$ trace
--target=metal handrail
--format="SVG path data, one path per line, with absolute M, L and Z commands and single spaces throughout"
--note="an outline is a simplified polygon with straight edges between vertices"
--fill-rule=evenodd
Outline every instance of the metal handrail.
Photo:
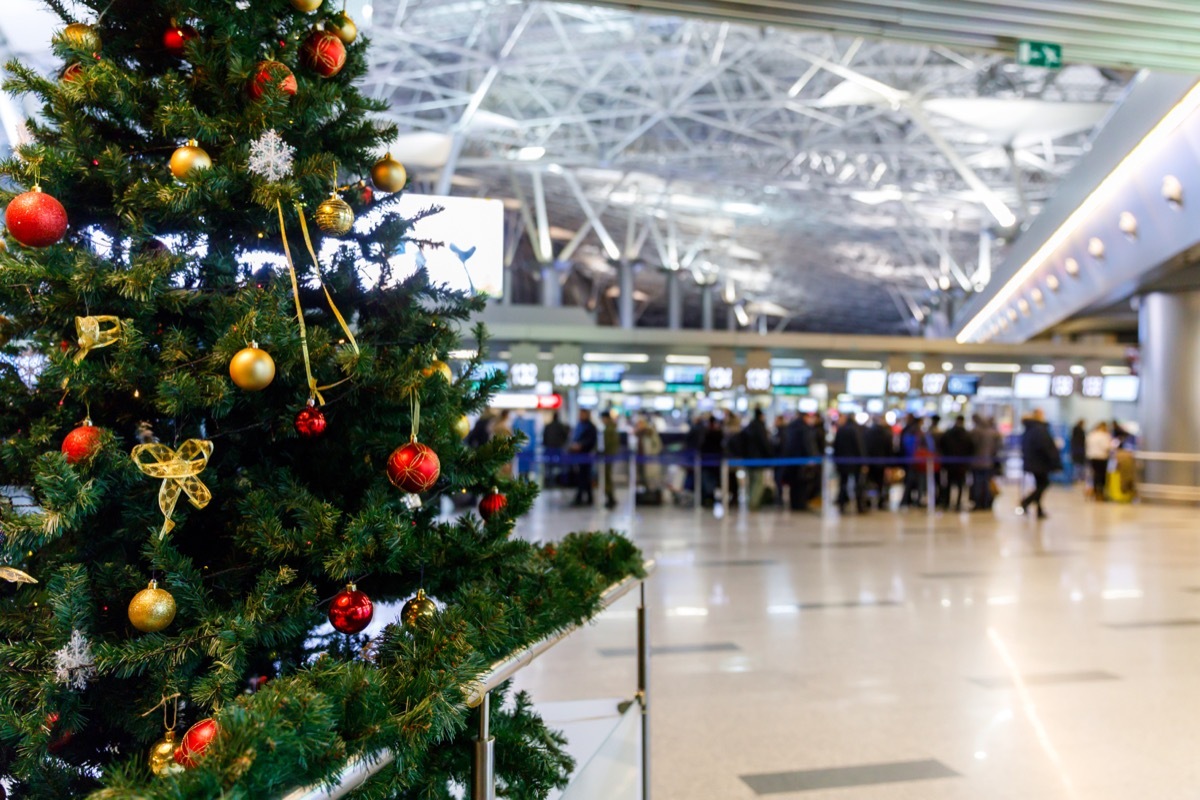
M 397 754 L 388 748 L 371 753 L 352 757 L 336 778 L 330 782 L 299 788 L 279 800 L 340 800 L 397 760 Z M 485 704 L 490 692 L 548 650 L 580 629 L 582 625 L 574 625 L 541 640 L 496 663 L 477 680 L 464 687 L 464 696 L 469 707 L 476 708 Z M 606 609 L 644 583 L 656 567 L 655 560 L 649 559 L 644 562 L 645 577 L 631 576 L 611 586 L 601 595 L 599 612 Z M 639 642 L 639 647 L 644 647 L 645 642 Z M 486 713 L 483 723 L 486 730 Z M 484 736 L 485 742 L 491 737 Z

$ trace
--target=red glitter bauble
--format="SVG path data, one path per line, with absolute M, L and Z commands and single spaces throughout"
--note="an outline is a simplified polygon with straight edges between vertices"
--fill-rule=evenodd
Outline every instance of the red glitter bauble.
M 323 30 L 313 30 L 303 44 L 301 54 L 304 64 L 322 77 L 329 78 L 335 76 L 344 67 L 346 60 L 346 51 L 344 43 L 333 33 Z
M 73 465 L 92 457 L 99 449 L 102 430 L 89 422 L 73 430 L 64 438 L 61 449 L 68 463 Z
M 314 405 L 310 405 L 298 412 L 294 421 L 295 430 L 304 438 L 316 438 L 324 433 L 327 422 L 324 413 Z
M 162 42 L 165 49 L 175 55 L 182 55 L 185 50 L 187 42 L 193 39 L 197 36 L 197 32 L 193 27 L 186 25 L 171 25 L 163 34 Z
M 487 495 L 480 501 L 479 508 L 479 512 L 482 518 L 487 521 L 504 509 L 507 505 L 507 497 L 494 488 L 491 493 Z
M 252 99 L 261 100 L 268 86 L 274 85 L 281 93 L 291 96 L 297 95 L 298 86 L 295 76 L 287 66 L 277 61 L 262 61 L 256 67 L 255 74 L 248 86 L 248 92 Z
M 209 747 L 219 733 L 219 726 L 211 717 L 193 724 L 184 735 L 174 755 L 175 761 L 186 768 L 192 768 L 196 766 L 196 761 Z
M 357 634 L 367 627 L 373 618 L 373 604 L 367 595 L 352 584 L 336 595 L 331 603 L 328 615 L 331 625 L 338 631 L 345 634 Z
M 388 476 L 393 485 L 409 493 L 420 494 L 429 490 L 436 482 L 440 475 L 440 462 L 436 453 L 426 445 L 414 441 L 397 448 L 390 456 L 387 465 Z
M 9 231 L 18 242 L 29 247 L 45 247 L 59 242 L 67 232 L 68 220 L 66 210 L 58 200 L 35 186 L 34 190 L 17 195 L 8 205 L 5 212 L 5 222 Z

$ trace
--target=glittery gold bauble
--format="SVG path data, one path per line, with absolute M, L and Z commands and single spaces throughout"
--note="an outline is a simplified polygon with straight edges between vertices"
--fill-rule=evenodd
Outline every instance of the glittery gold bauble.
M 291 0 L 291 3 L 295 9 L 304 13 L 310 13 L 317 10 L 322 4 L 323 0 Z
M 349 204 L 343 200 L 336 193 L 319 204 L 315 216 L 317 225 L 324 233 L 336 236 L 343 236 L 351 230 L 354 222 L 354 214 Z
M 326 22 L 326 29 L 331 31 L 335 35 L 346 45 L 350 45 L 356 40 L 358 33 L 357 27 L 353 20 L 344 12 L 340 12 L 331 19 Z
M 212 160 L 207 152 L 199 146 L 197 140 L 189 140 L 186 145 L 175 150 L 169 162 L 170 170 L 175 178 L 182 180 L 200 171 L 209 169 L 212 165 Z
M 257 343 L 252 341 L 251 346 L 239 351 L 230 362 L 230 374 L 233 381 L 238 387 L 248 391 L 259 391 L 266 388 L 272 381 L 275 375 L 275 363 L 268 353 L 258 348 Z
M 376 188 L 386 192 L 397 192 L 402 190 L 407 182 L 407 174 L 405 168 L 388 153 L 385 157 L 376 163 L 371 172 L 372 180 Z
M 99 53 L 103 47 L 101 39 L 92 26 L 80 23 L 74 23 L 66 27 L 62 34 L 63 39 L 73 47 L 92 53 Z
M 470 434 L 471 426 L 470 422 L 467 416 L 463 415 L 456 420 L 453 425 L 454 432 L 458 435 L 460 439 L 464 439 Z
M 448 364 L 440 360 L 436 360 L 428 366 L 422 369 L 422 374 L 426 379 L 430 378 L 435 374 L 441 374 L 444 380 L 449 384 L 453 382 L 453 374 L 451 369 Z
M 175 739 L 174 731 L 168 730 L 162 739 L 155 743 L 150 750 L 148 761 L 151 772 L 157 776 L 167 776 L 184 772 L 185 768 L 177 763 L 174 756 L 178 745 Z
M 138 592 L 130 602 L 128 610 L 129 621 L 140 631 L 150 633 L 162 631 L 172 623 L 176 614 L 176 604 L 172 595 L 165 590 L 158 588 L 157 581 L 152 580 L 147 588 Z
M 424 624 L 438 614 L 436 604 L 426 596 L 423 589 L 418 589 L 416 596 L 404 605 L 401 616 L 404 626 L 411 628 Z

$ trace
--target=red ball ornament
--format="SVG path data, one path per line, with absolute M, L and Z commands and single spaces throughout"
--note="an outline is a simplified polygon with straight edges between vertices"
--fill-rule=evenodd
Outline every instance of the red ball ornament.
M 94 426 L 89 419 L 84 421 L 83 425 L 70 432 L 64 439 L 61 449 L 66 458 L 68 464 L 75 465 L 92 457 L 98 451 L 100 444 L 102 429 Z
M 398 448 L 390 455 L 387 466 L 388 477 L 393 484 L 404 491 L 414 494 L 420 494 L 429 490 L 436 482 L 440 475 L 440 462 L 436 453 L 429 447 L 418 442 L 414 440 Z
M 374 190 L 364 181 L 360 181 L 358 187 L 360 200 L 363 206 L 367 206 L 374 202 Z
M 332 626 L 338 631 L 345 634 L 357 634 L 366 628 L 372 620 L 373 614 L 373 603 L 366 594 L 358 590 L 354 584 L 349 584 L 344 590 L 334 597 L 328 613 L 329 620 Z
M 60 74 L 60 80 L 63 82 L 73 82 L 77 80 L 81 77 L 83 69 L 82 65 L 77 62 L 73 62 L 64 67 Z
M 59 712 L 51 712 L 45 717 L 44 727 L 47 732 L 59 734 L 49 742 L 48 749 L 51 753 L 55 753 L 59 751 L 69 743 L 73 737 L 73 731 L 67 730 L 60 732 L 56 731 L 60 717 Z
M 346 51 L 344 42 L 331 32 L 315 28 L 309 35 L 302 46 L 301 54 L 304 64 L 322 77 L 329 78 L 335 76 L 344 67 L 346 60 Z
M 293 96 L 297 94 L 298 86 L 295 76 L 287 66 L 277 61 L 263 61 L 258 64 L 254 76 L 248 86 L 248 93 L 253 100 L 260 100 L 265 93 L 268 86 L 274 86 L 283 94 Z
M 197 760 L 203 754 L 216 738 L 220 730 L 216 721 L 211 718 L 207 718 L 192 725 L 184 735 L 174 755 L 175 761 L 186 768 L 192 768 L 196 766 Z
M 172 24 L 163 34 L 162 42 L 165 49 L 173 55 L 179 56 L 184 53 L 187 43 L 198 35 L 196 30 L 192 26 Z
M 488 521 L 507 506 L 507 498 L 494 487 L 490 494 L 486 495 L 480 502 L 479 507 L 479 513 L 484 520 Z
M 310 401 L 309 405 L 297 413 L 294 422 L 295 429 L 302 438 L 316 438 L 324 433 L 327 422 L 324 413 Z
M 68 221 L 66 210 L 58 200 L 42 191 L 40 187 L 35 186 L 31 191 L 20 194 L 11 201 L 5 210 L 5 223 L 12 236 L 20 243 L 29 247 L 44 247 L 55 244 L 63 238 L 67 231 Z

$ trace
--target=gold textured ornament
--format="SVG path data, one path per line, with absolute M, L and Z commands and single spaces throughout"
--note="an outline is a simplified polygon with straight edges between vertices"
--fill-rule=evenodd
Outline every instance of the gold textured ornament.
M 175 752 L 178 747 L 173 730 L 168 730 L 161 739 L 151 747 L 148 758 L 150 770 L 154 775 L 162 777 L 179 774 L 185 771 L 184 767 L 175 761 Z
M 183 442 L 177 451 L 160 443 L 142 444 L 134 447 L 132 457 L 136 465 L 145 475 L 163 481 L 159 493 L 159 506 L 164 516 L 164 523 L 159 536 L 160 540 L 174 528 L 172 514 L 181 494 L 186 495 L 190 503 L 199 510 L 205 508 L 212 499 L 211 491 L 197 476 L 204 470 L 213 451 L 212 441 L 190 439 Z
M 403 607 L 401 616 L 404 625 L 410 629 L 424 624 L 437 615 L 437 605 L 426 596 L 423 589 L 418 589 L 416 596 L 407 602 Z
M 453 427 L 454 431 L 460 439 L 466 439 L 471 430 L 471 425 L 467 415 L 462 415 L 454 422 Z
M 93 27 L 82 23 L 74 23 L 66 27 L 62 33 L 63 39 L 73 47 L 92 53 L 99 53 L 102 48 L 102 40 Z
M 194 139 L 188 141 L 186 145 L 176 149 L 171 157 L 169 164 L 170 170 L 176 179 L 183 180 L 200 171 L 212 168 L 212 161 L 208 153 Z
M 251 342 L 250 346 L 239 351 L 230 362 L 230 374 L 233 381 L 238 387 L 248 391 L 259 391 L 264 389 L 272 382 L 275 375 L 275 363 L 268 353 L 258 348 L 257 342 Z
M 128 617 L 132 625 L 141 632 L 150 633 L 160 632 L 168 627 L 174 620 L 176 613 L 176 604 L 172 594 L 158 587 L 157 581 L 151 580 L 147 588 L 137 593 L 131 601 L 128 608 Z
M 338 196 L 335 192 L 318 206 L 315 216 L 316 224 L 324 233 L 335 236 L 343 236 L 351 230 L 354 222 L 354 213 L 349 204 Z
M 344 11 L 339 13 L 326 22 L 326 29 L 331 31 L 335 35 L 346 45 L 350 45 L 356 40 L 358 33 L 357 25 Z
M 435 360 L 428 366 L 422 369 L 422 376 L 427 379 L 436 374 L 440 374 L 447 384 L 453 383 L 453 374 L 451 368 L 443 361 L 439 360 Z
M 323 0 L 291 0 L 291 3 L 295 9 L 304 13 L 310 13 L 316 11 L 322 4 Z
M 372 169 L 371 174 L 374 186 L 382 191 L 393 193 L 401 191 L 407 183 L 408 178 L 407 173 L 403 165 L 397 161 L 388 153 L 385 157 L 376 163 Z

